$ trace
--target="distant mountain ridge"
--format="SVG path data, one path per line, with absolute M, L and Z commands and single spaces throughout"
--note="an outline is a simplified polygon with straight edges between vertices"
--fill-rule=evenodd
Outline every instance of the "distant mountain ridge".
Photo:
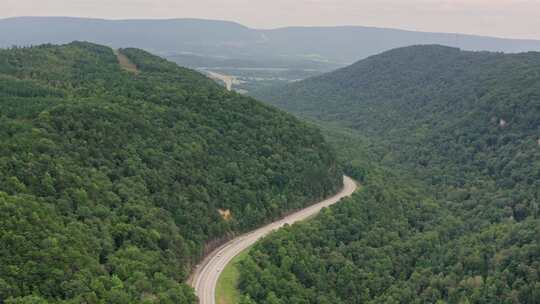
M 466 50 L 484 50 L 500 52 L 517 52 L 540 50 L 540 41 L 498 38 L 458 34 L 417 32 L 401 30 L 356 26 L 324 27 L 289 27 L 265 30 L 252 29 L 234 22 L 196 19 L 138 20 L 112 20 L 58 17 L 18 17 L 0 20 L 0 47 L 36 45 L 46 43 L 65 43 L 75 40 L 84 40 L 114 47 L 138 47 L 163 56 L 171 56 L 177 54 L 194 54 L 219 58 L 240 59 L 299 59 L 337 63 L 345 65 L 366 57 L 397 47 L 421 44 L 438 44 L 456 47 Z

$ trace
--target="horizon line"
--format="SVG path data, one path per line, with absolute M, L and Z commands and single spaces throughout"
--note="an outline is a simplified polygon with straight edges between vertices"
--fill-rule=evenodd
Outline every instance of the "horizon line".
M 439 32 L 435 31 L 421 30 L 401 28 L 381 26 L 344 24 L 328 25 L 288 25 L 275 27 L 261 28 L 248 26 L 238 21 L 233 20 L 192 17 L 174 17 L 152 18 L 141 18 L 137 17 L 129 18 L 108 18 L 98 17 L 76 16 L 49 15 L 45 16 L 41 15 L 22 15 L 20 16 L 0 17 L 0 21 L 15 19 L 33 18 L 68 19 L 93 20 L 117 22 L 134 21 L 167 21 L 190 20 L 217 22 L 223 22 L 232 23 L 253 30 L 270 31 L 291 28 L 365 28 L 381 30 L 389 30 L 406 32 L 430 34 L 456 35 L 507 40 L 511 40 L 535 42 L 540 42 L 540 38 L 522 38 L 503 36 L 456 32 L 444 31 Z

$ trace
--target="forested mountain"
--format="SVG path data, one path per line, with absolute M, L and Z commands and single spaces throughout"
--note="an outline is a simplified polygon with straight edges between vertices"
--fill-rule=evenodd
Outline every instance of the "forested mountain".
M 512 55 L 482 52 L 467 52 L 440 46 L 414 46 L 391 51 L 372 57 L 340 70 L 281 88 L 265 90 L 258 93 L 259 97 L 280 107 L 303 116 L 331 123 L 337 122 L 341 126 L 360 131 L 364 135 L 388 147 L 387 160 L 415 162 L 419 168 L 430 170 L 453 163 L 443 171 L 459 166 L 459 172 L 452 172 L 453 183 L 464 184 L 462 179 L 467 172 L 478 173 L 496 178 L 501 184 L 512 186 L 516 183 L 530 182 L 527 176 L 536 172 L 529 167 L 539 149 L 540 125 L 540 53 L 527 53 Z M 512 166 L 502 171 L 511 162 Z M 524 167 L 520 172 L 517 167 Z M 521 159 L 510 162 L 517 157 Z
M 251 98 L 228 92 L 204 76 L 137 49 L 119 50 L 138 69 L 129 71 L 122 68 L 112 49 L 89 43 L 75 42 L 61 46 L 48 45 L 0 50 L 0 220 L 0 303 L 197 303 L 193 292 L 184 282 L 192 267 L 201 257 L 206 243 L 253 227 L 336 191 L 340 187 L 341 177 L 333 152 L 317 129 L 299 121 L 290 115 L 265 105 Z
M 137 47 L 165 56 L 187 54 L 212 57 L 216 60 L 227 59 L 226 63 L 256 62 L 259 67 L 289 62 L 289 66 L 297 62 L 302 64 L 328 62 L 346 65 L 362 58 L 395 48 L 418 44 L 441 44 L 471 50 L 483 50 L 507 52 L 540 51 L 540 41 L 496 38 L 470 35 L 420 32 L 357 26 L 325 27 L 289 27 L 274 29 L 253 29 L 233 22 L 195 19 L 143 20 L 110 20 L 60 17 L 21 17 L 0 20 L 0 47 L 25 46 L 46 43 L 65 43 L 75 40 L 90 41 L 114 47 Z M 182 62 L 189 58 L 184 57 Z
M 346 171 L 364 184 L 364 190 L 342 204 L 332 208 L 313 221 L 279 232 L 258 244 L 244 263 L 241 288 L 246 297 L 245 303 L 270 303 L 540 303 L 540 52 L 509 55 L 484 52 L 468 52 L 442 46 L 415 46 L 390 51 L 329 74 L 259 93 L 261 98 L 326 126 L 329 139 L 339 146 L 340 159 L 346 164 Z

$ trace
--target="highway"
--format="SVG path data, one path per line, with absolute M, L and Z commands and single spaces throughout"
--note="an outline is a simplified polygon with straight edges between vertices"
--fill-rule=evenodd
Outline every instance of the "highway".
M 235 81 L 235 80 L 234 76 L 232 76 L 226 75 L 211 71 L 207 71 L 209 77 L 212 79 L 220 80 L 224 82 L 225 84 L 225 86 L 228 91 L 232 91 L 233 85 Z
M 316 214 L 323 208 L 334 204 L 338 202 L 343 198 L 350 196 L 356 190 L 357 185 L 350 177 L 343 176 L 344 186 L 340 192 L 333 196 L 290 215 L 280 220 L 233 239 L 215 250 L 205 258 L 203 262 L 199 265 L 190 280 L 190 284 L 195 290 L 201 304 L 215 304 L 215 291 L 218 279 L 225 266 L 237 255 L 254 244 L 258 240 L 287 224 L 292 224 L 296 222 L 304 220 Z

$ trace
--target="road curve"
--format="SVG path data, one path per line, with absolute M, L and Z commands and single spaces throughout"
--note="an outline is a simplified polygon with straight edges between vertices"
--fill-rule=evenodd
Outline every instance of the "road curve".
M 280 228 L 286 224 L 292 224 L 296 222 L 301 221 L 317 213 L 323 208 L 334 204 L 338 202 L 343 198 L 350 196 L 357 188 L 356 184 L 350 177 L 343 176 L 344 187 L 340 192 L 333 196 L 290 215 L 285 218 L 233 239 L 215 250 L 209 255 L 205 259 L 197 268 L 190 281 L 191 286 L 195 289 L 200 304 L 215 304 L 215 291 L 218 279 L 225 266 L 237 255 L 271 232 Z

